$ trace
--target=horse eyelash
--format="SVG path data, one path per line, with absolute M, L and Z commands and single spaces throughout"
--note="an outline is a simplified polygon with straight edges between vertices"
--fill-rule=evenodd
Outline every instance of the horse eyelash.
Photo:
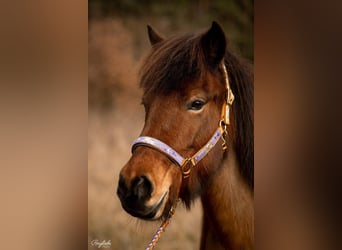
M 206 104 L 207 102 L 207 100 L 199 99 L 193 99 L 195 100 L 191 100 L 186 106 L 187 106 L 187 110 L 194 111 L 201 111 Z M 192 106 L 196 101 L 198 101 L 202 103 L 201 108 L 199 109 L 193 109 Z

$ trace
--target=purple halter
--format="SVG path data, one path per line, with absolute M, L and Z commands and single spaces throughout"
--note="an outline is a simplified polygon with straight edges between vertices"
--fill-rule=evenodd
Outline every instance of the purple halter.
M 189 158 L 184 158 L 173 149 L 169 146 L 163 142 L 157 139 L 150 137 L 146 136 L 138 137 L 133 143 L 132 148 L 132 152 L 139 146 L 145 146 L 150 147 L 159 151 L 163 153 L 171 160 L 179 166 L 184 176 L 185 177 L 189 176 L 192 167 L 194 166 L 207 155 L 209 151 L 213 148 L 222 136 L 223 134 L 223 130 L 221 125 L 215 132 L 211 138 L 196 154 Z
M 160 152 L 165 154 L 169 159 L 179 166 L 182 172 L 184 179 L 190 175 L 191 169 L 193 167 L 209 153 L 212 148 L 216 145 L 220 138 L 222 139 L 223 143 L 223 150 L 227 150 L 227 144 L 225 138 L 227 134 L 227 125 L 229 125 L 229 109 L 233 102 L 234 96 L 230 88 L 227 71 L 225 66 L 222 61 L 222 69 L 224 74 L 226 85 L 227 94 L 226 103 L 223 104 L 222 113 L 222 117 L 219 124 L 218 128 L 208 142 L 196 153 L 192 157 L 188 158 L 183 157 L 173 149 L 169 146 L 163 142 L 155 138 L 144 136 L 139 137 L 133 142 L 132 149 L 132 154 L 138 146 L 144 146 L 152 148 Z

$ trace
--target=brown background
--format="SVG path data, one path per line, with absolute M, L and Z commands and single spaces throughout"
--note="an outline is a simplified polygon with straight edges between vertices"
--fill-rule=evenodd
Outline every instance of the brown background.
M 191 32 L 199 32 L 209 28 L 213 20 L 220 22 L 226 32 L 231 46 L 239 53 L 253 60 L 253 9 L 252 2 L 246 0 L 242 5 L 237 1 L 167 1 L 160 3 L 161 1 L 131 1 L 131 6 L 125 1 L 101 3 L 94 1 L 89 1 L 89 73 L 88 154 L 88 224 L 89 242 L 94 239 L 112 241 L 111 249 L 144 249 L 161 222 L 149 222 L 141 221 L 127 214 L 122 208 L 116 194 L 119 171 L 130 157 L 130 147 L 133 140 L 138 137 L 143 125 L 144 117 L 144 111 L 140 103 L 141 91 L 138 87 L 138 70 L 143 57 L 150 47 L 145 26 L 149 23 L 166 36 Z M 199 249 L 201 222 L 201 208 L 199 200 L 190 211 L 186 211 L 184 207 L 180 206 L 166 232 L 158 245 L 158 249 Z

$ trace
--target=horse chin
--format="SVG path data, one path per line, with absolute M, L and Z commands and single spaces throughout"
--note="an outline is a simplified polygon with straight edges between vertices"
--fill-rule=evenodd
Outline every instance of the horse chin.
M 138 218 L 141 219 L 151 221 L 157 220 L 162 218 L 164 209 L 167 203 L 168 199 L 169 192 L 167 191 L 160 196 L 156 202 L 151 205 L 147 204 L 152 202 L 146 202 L 148 203 L 143 206 L 144 207 L 139 209 L 128 207 L 123 204 L 123 207 L 125 211 L 133 216 Z
M 158 220 L 162 218 L 163 214 L 164 211 L 168 200 L 169 192 L 170 191 L 167 191 L 163 193 L 158 201 L 152 206 L 151 211 L 148 215 L 150 215 L 146 218 L 142 218 L 142 219 L 151 220 Z

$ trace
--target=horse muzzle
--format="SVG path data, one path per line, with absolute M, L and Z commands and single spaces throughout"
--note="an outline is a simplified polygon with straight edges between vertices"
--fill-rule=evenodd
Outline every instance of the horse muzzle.
M 127 183 L 122 175 L 120 175 L 119 183 L 117 191 L 117 194 L 121 202 L 123 209 L 128 213 L 135 217 L 147 220 L 156 220 L 161 216 L 165 206 L 168 194 L 168 191 L 164 192 L 160 197 L 151 197 L 154 190 L 152 182 L 145 176 L 140 176 L 133 179 L 129 185 L 125 184 Z M 154 202 L 152 201 L 157 200 Z

